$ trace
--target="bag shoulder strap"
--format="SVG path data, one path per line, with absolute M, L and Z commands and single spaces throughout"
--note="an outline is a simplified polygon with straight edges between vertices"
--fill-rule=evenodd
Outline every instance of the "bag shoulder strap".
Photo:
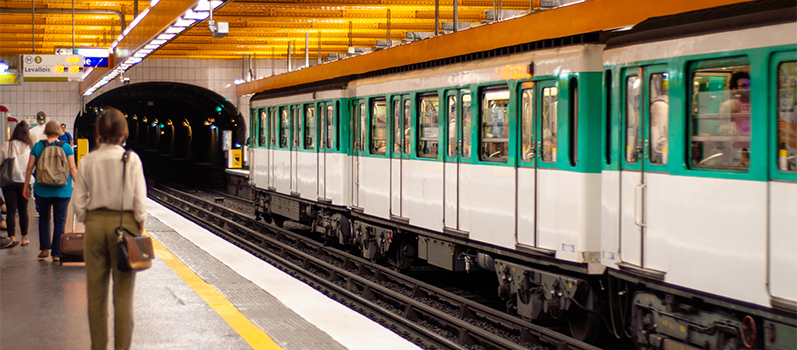
M 129 156 L 130 150 L 125 150 L 122 157 L 123 170 L 122 173 L 122 200 L 120 208 L 120 223 L 119 228 L 123 227 L 124 205 L 125 182 L 126 174 L 126 164 L 129 159 Z

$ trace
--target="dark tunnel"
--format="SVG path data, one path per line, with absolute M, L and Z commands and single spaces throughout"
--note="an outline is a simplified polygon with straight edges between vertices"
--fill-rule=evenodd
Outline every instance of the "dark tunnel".
M 148 177 L 179 184 L 208 188 L 218 188 L 226 185 L 224 142 L 223 135 L 227 134 L 233 148 L 240 148 L 245 140 L 245 121 L 237 109 L 229 100 L 214 92 L 204 88 L 188 84 L 165 82 L 149 82 L 123 86 L 109 91 L 88 102 L 85 109 L 76 117 L 74 134 L 79 138 L 88 138 L 90 151 L 96 147 L 95 122 L 98 113 L 105 107 L 115 107 L 127 115 L 129 131 L 127 147 L 137 152 L 144 163 L 145 171 Z

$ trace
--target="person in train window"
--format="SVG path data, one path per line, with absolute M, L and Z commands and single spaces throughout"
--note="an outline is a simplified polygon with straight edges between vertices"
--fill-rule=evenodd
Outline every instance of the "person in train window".
M 651 125 L 650 130 L 651 149 L 650 164 L 656 164 L 667 165 L 668 131 L 669 106 L 668 99 L 668 84 L 666 76 L 662 74 L 655 74 L 651 76 L 651 85 L 650 120 Z
M 66 186 L 53 186 L 40 183 L 37 175 L 33 188 L 37 208 L 39 212 L 39 227 L 40 249 L 39 260 L 49 257 L 51 248 L 53 262 L 60 261 L 60 236 L 64 233 L 66 221 L 67 209 L 73 191 L 72 182 L 77 174 L 73 148 L 66 143 L 61 146 L 67 158 L 69 173 Z M 30 187 L 30 179 L 39 158 L 44 152 L 46 145 L 59 145 L 58 137 L 62 134 L 59 124 L 53 120 L 46 124 L 44 133 L 47 140 L 35 143 L 31 150 L 25 177 L 25 185 L 23 189 L 23 197 L 28 200 L 31 194 Z M 53 225 L 52 244 L 50 237 L 50 215 L 51 209 Z
M 85 223 L 85 260 L 88 313 L 92 350 L 106 349 L 107 340 L 107 309 L 109 278 L 113 278 L 114 336 L 115 349 L 130 349 L 133 330 L 133 296 L 136 273 L 118 271 L 115 250 L 117 239 L 115 228 L 119 226 L 121 215 L 125 228 L 131 232 L 143 233 L 146 214 L 146 185 L 142 163 L 137 154 L 131 152 L 125 168 L 121 158 L 125 151 L 123 145 L 128 136 L 127 124 L 123 113 L 113 108 L 107 108 L 97 117 L 96 130 L 98 148 L 82 158 L 75 185 L 73 208 L 78 221 Z M 124 173 L 124 186 L 121 178 Z
M 743 71 L 739 71 L 732 74 L 729 82 L 730 96 L 720 107 L 720 114 L 745 113 L 750 113 L 750 78 L 748 73 Z M 741 130 L 744 131 L 749 131 L 749 117 L 747 120 L 747 126 L 748 130 Z

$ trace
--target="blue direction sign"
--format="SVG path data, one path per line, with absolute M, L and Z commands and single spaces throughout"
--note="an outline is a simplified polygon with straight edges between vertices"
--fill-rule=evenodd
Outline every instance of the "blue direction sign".
M 107 57 L 84 57 L 84 67 L 88 68 L 92 67 L 93 68 L 108 68 L 109 66 L 109 58 Z

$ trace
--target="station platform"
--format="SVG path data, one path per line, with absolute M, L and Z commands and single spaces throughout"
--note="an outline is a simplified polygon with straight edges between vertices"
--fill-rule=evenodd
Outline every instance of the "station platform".
M 412 343 L 295 279 L 149 199 L 145 228 L 155 241 L 156 260 L 151 268 L 137 274 L 135 292 L 135 324 L 132 349 L 282 349 L 288 350 L 311 349 L 372 349 L 389 350 L 420 349 Z M 39 245 L 37 222 L 34 206 L 30 203 L 31 224 L 29 234 L 30 244 L 0 250 L 0 349 L 90 349 L 84 263 L 53 263 L 51 257 L 38 261 Z M 109 332 L 113 331 L 112 312 L 109 307 Z M 112 348 L 113 337 L 110 333 L 108 348 Z

